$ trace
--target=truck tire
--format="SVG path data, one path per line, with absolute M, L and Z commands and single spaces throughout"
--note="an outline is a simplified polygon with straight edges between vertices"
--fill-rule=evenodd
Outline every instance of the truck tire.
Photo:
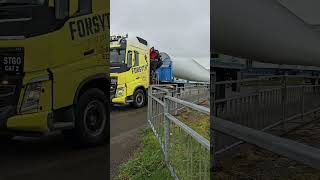
M 133 107 L 138 108 L 140 108 L 146 105 L 146 96 L 145 92 L 141 89 L 138 89 L 134 92 L 133 97 L 133 101 L 132 103 Z
M 108 133 L 108 129 L 107 125 L 109 120 L 109 115 L 107 109 L 109 107 L 107 98 L 104 92 L 99 89 L 94 88 L 88 90 L 81 95 L 78 102 L 75 106 L 75 118 L 76 116 L 75 124 L 75 128 L 71 131 L 64 133 L 70 136 L 79 143 L 84 146 L 93 146 L 107 143 Z

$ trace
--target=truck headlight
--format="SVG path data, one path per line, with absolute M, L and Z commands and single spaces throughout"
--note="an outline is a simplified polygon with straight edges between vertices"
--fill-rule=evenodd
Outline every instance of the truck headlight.
M 39 105 L 39 103 L 41 92 L 41 82 L 36 82 L 34 83 L 28 84 L 26 89 L 24 97 L 22 102 L 21 109 L 22 112 L 34 109 L 37 109 Z
M 116 97 L 120 97 L 124 95 L 125 86 L 123 85 L 121 85 L 117 87 L 116 93 Z

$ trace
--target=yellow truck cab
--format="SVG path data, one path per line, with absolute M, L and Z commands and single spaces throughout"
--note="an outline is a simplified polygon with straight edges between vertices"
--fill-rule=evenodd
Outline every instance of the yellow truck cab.
M 0 2 L 0 130 L 1 138 L 9 138 L 16 135 L 42 135 L 61 130 L 66 136 L 85 144 L 98 144 L 106 142 L 108 131 L 107 124 L 109 116 L 108 112 L 109 90 L 110 81 L 109 74 L 109 59 L 107 42 L 109 38 L 109 3 L 105 0 L 8 0 Z
M 110 41 L 110 58 L 111 72 L 110 76 L 111 80 L 110 92 L 110 96 L 112 103 L 117 104 L 124 104 L 131 103 L 134 107 L 139 108 L 145 105 L 147 96 L 147 90 L 149 86 L 150 78 L 150 60 L 149 49 L 147 41 L 139 37 L 117 36 L 111 36 Z

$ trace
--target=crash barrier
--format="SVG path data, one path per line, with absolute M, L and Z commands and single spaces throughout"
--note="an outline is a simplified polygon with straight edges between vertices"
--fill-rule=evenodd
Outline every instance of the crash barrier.
M 251 79 L 215 82 L 215 75 L 213 71 L 211 74 L 211 96 L 212 100 L 211 111 L 212 148 L 213 150 L 212 167 L 215 171 L 216 160 L 221 157 L 226 153 L 231 151 L 244 142 L 252 144 L 278 154 L 308 165 L 314 168 L 320 169 L 320 150 L 314 147 L 281 137 L 281 135 L 310 122 L 319 119 L 320 105 L 320 85 L 318 85 L 318 77 L 296 76 L 285 75 L 279 76 L 267 76 Z M 217 89 L 221 89 L 222 85 L 226 92 L 217 96 Z M 239 86 L 233 92 L 231 89 L 231 84 L 236 84 Z
M 156 86 L 151 86 L 148 93 L 148 121 L 160 145 L 163 152 L 166 164 L 171 174 L 174 179 L 210 179 L 209 175 L 210 173 L 210 163 L 208 160 L 210 157 L 210 147 L 208 139 L 209 136 L 205 138 L 180 120 L 179 116 L 187 111 L 191 111 L 200 116 L 206 116 L 209 124 L 209 108 L 195 104 L 204 101 L 209 101 L 209 85 L 187 85 L 183 87 L 179 87 L 176 85 L 158 85 Z

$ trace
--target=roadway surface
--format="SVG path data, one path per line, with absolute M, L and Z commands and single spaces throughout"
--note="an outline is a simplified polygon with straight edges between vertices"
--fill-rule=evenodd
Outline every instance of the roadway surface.
M 111 114 L 111 149 L 110 156 L 111 178 L 113 179 L 118 172 L 118 168 L 120 164 L 127 161 L 133 154 L 140 144 L 139 134 L 139 130 L 147 126 L 147 107 L 142 108 L 138 109 L 135 109 L 129 106 L 123 106 L 121 107 L 113 107 Z
M 23 179 L 42 180 L 54 180 L 75 179 L 79 180 L 96 179 L 107 179 L 107 147 L 102 147 L 83 149 L 78 148 L 68 144 L 60 134 L 53 135 L 40 138 L 26 138 L 18 137 L 6 143 L 1 142 L 0 155 L 0 180 L 19 180 Z
M 23 179 L 42 180 L 62 180 L 66 179 L 87 180 L 109 179 L 107 164 L 107 146 L 83 149 L 72 146 L 65 141 L 62 135 L 58 134 L 53 135 L 40 138 L 31 138 L 17 137 L 8 142 L 0 142 L 0 180 L 19 180 Z M 117 172 L 118 165 L 127 160 L 134 151 L 139 145 L 138 134 L 138 130 L 146 124 L 146 108 L 138 109 L 133 109 L 129 107 L 112 108 L 111 117 L 111 175 L 114 177 Z

